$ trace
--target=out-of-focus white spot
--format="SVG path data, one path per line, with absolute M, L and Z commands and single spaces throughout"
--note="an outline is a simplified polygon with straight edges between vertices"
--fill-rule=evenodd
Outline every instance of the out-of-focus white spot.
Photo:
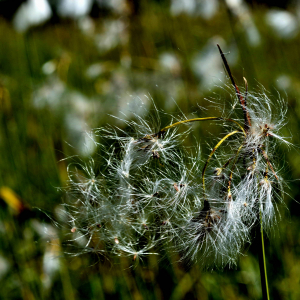
M 173 15 L 177 15 L 181 13 L 193 14 L 196 8 L 196 4 L 195 0 L 172 0 L 171 5 L 171 12 Z
M 201 49 L 200 53 L 195 56 L 192 60 L 192 70 L 200 80 L 200 88 L 203 90 L 209 90 L 217 83 L 215 82 L 224 81 L 225 77 L 222 61 L 218 50 L 216 44 L 224 45 L 226 43 L 222 39 L 218 37 L 214 37 L 209 41 L 203 49 Z M 225 53 L 227 59 L 230 65 L 233 65 L 237 57 L 236 53 L 232 50 L 228 55 Z
M 91 131 L 91 128 L 87 125 L 85 121 L 80 115 L 74 114 L 74 112 L 71 112 L 65 115 L 65 125 L 68 131 L 68 138 L 69 142 L 76 150 L 81 156 L 89 156 L 93 154 L 96 149 L 95 136 Z
M 49 61 L 44 64 L 43 64 L 42 68 L 42 72 L 47 75 L 49 75 L 53 73 L 56 69 L 56 65 L 54 61 L 50 60 L 52 61 Z
M 260 44 L 261 40 L 259 32 L 256 27 L 254 23 L 253 24 L 252 19 L 248 19 L 247 22 L 245 19 L 244 26 L 245 30 L 247 35 L 248 41 L 251 46 L 257 46 Z
M 0 256 L 0 279 L 2 279 L 2 278 L 8 271 L 10 267 L 8 262 L 4 257 Z
M 226 3 L 229 7 L 234 8 L 239 8 L 243 5 L 243 1 L 241 0 L 226 0 Z
M 35 219 L 32 219 L 30 223 L 31 226 L 38 235 L 45 240 L 50 239 L 48 238 L 54 239 L 58 238 L 58 235 L 56 229 L 52 225 L 45 223 L 39 221 Z
M 98 3 L 99 7 L 105 7 L 110 9 L 117 13 L 125 13 L 128 8 L 128 4 L 127 6 L 126 0 L 96 0 L 96 3 Z
M 93 36 L 93 35 L 95 32 L 95 23 L 92 18 L 88 17 L 90 16 L 86 16 L 78 19 L 78 25 L 82 32 L 89 36 Z
M 219 3 L 217 0 L 205 0 L 198 2 L 200 5 L 198 9 L 199 13 L 203 18 L 208 19 L 212 18 L 214 16 L 218 9 Z
M 87 69 L 85 74 L 88 78 L 93 79 L 99 76 L 103 71 L 103 67 L 101 63 L 97 63 L 90 65 Z
M 124 118 L 128 120 L 132 118 L 135 115 L 143 116 L 148 114 L 147 113 L 149 112 L 149 108 L 151 105 L 152 101 L 149 99 L 143 96 L 145 92 L 143 91 L 135 91 L 132 96 L 124 94 L 123 96 L 119 98 L 118 107 L 118 108 L 120 112 L 119 116 Z M 144 100 L 141 99 L 144 98 Z
M 266 23 L 273 28 L 273 29 L 279 37 L 288 39 L 291 38 L 295 37 L 299 31 L 299 25 L 296 16 L 292 14 L 287 11 L 279 10 L 269 10 L 266 14 Z
M 13 23 L 16 30 L 23 32 L 30 28 L 32 26 L 38 25 L 44 22 L 50 18 L 52 14 L 52 12 L 49 4 L 47 0 L 29 0 L 26 2 L 22 3 L 15 14 L 14 18 L 13 19 Z
M 53 77 L 51 76 L 47 82 L 42 86 L 38 89 L 37 89 L 33 95 L 33 104 L 36 108 L 40 109 L 45 107 L 49 107 L 56 110 L 60 107 L 61 103 L 61 98 L 66 88 L 64 83 L 57 77 Z
M 126 54 L 122 54 L 120 62 L 122 66 L 123 67 L 127 69 L 129 69 L 131 67 L 132 61 L 131 56 Z
M 219 2 L 216 0 L 172 0 L 170 10 L 172 15 L 178 15 L 182 13 L 185 13 L 191 15 L 199 15 L 206 19 L 208 19 L 212 18 L 215 14 L 218 8 Z
M 179 60 L 177 58 L 174 54 L 170 53 L 164 53 L 159 56 L 159 62 L 163 69 L 164 70 L 171 72 L 171 73 L 176 75 L 176 74 L 180 73 L 180 69 L 181 69 Z
M 50 246 L 49 246 L 45 253 L 43 257 L 43 267 L 44 275 L 42 279 L 43 285 L 45 289 L 49 289 L 52 285 L 54 276 L 59 271 L 60 267 L 59 253 L 58 252 L 54 252 Z
M 59 222 L 69 222 L 69 217 L 68 213 L 64 207 L 65 206 L 60 205 L 56 205 L 54 209 L 55 217 Z
M 47 82 L 34 93 L 33 98 L 33 103 L 36 108 L 40 109 L 45 108 L 49 108 L 59 114 L 65 113 L 60 117 L 64 118 L 65 126 L 69 138 L 68 143 L 72 145 L 81 155 L 86 156 L 90 155 L 95 151 L 96 147 L 93 135 L 89 134 L 87 136 L 86 132 L 90 132 L 92 127 L 94 127 L 93 120 L 95 121 L 95 112 L 101 111 L 100 107 L 101 103 L 95 99 L 91 99 L 76 91 L 69 89 L 59 78 L 54 75 L 49 77 Z
M 61 0 L 58 5 L 57 10 L 58 14 L 63 17 L 79 18 L 80 17 L 87 15 L 90 11 L 92 7 L 92 0 Z
M 100 51 L 104 52 L 109 50 L 126 41 L 127 41 L 127 37 L 125 29 L 125 25 L 123 21 L 119 20 L 115 20 L 111 21 L 104 21 L 103 33 L 95 35 L 95 41 L 97 46 Z
M 278 88 L 282 90 L 286 90 L 286 89 L 290 88 L 291 84 L 291 80 L 290 76 L 286 75 L 287 74 L 283 74 L 279 76 L 278 76 L 276 80 L 276 84 Z
M 257 46 L 260 44 L 261 40 L 259 32 L 256 27 L 250 12 L 246 3 L 242 0 L 225 0 L 225 2 L 230 10 L 239 20 L 244 29 L 246 36 L 248 41 L 251 46 Z

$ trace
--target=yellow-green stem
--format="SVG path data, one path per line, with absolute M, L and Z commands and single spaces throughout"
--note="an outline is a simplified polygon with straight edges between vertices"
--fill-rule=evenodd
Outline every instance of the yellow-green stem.
M 205 190 L 205 172 L 207 168 L 207 166 L 210 160 L 214 153 L 225 140 L 231 136 L 237 133 L 242 133 L 241 131 L 237 131 L 237 130 L 228 134 L 220 140 L 217 144 L 213 149 L 210 154 L 205 164 L 202 172 L 203 190 L 205 199 L 206 199 Z
M 182 124 L 192 122 L 202 121 L 217 120 L 230 122 L 234 123 L 239 126 L 239 127 L 242 131 L 245 136 L 246 136 L 246 134 L 243 127 L 236 121 L 235 120 L 218 117 L 207 117 L 205 118 L 196 118 L 192 119 L 184 120 L 177 122 L 165 127 L 159 131 L 161 132 L 161 133 L 166 131 L 169 129 Z
M 260 226 L 261 246 L 261 250 L 259 254 L 259 262 L 260 268 L 261 282 L 263 299 L 266 300 L 270 300 L 269 293 L 268 283 L 267 276 L 266 260 L 265 256 L 264 239 L 263 233 L 262 214 L 262 208 L 261 206 L 260 215 Z

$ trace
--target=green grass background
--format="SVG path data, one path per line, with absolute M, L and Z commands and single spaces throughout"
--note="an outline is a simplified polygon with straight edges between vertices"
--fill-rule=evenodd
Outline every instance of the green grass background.
M 250 92 L 260 83 L 276 97 L 278 92 L 289 103 L 288 122 L 284 134 L 292 137 L 295 148 L 280 147 L 277 156 L 283 161 L 282 174 L 288 181 L 287 195 L 284 200 L 288 209 L 280 207 L 282 217 L 273 236 L 266 240 L 266 251 L 271 299 L 300 299 L 300 226 L 299 187 L 300 169 L 299 149 L 300 111 L 300 34 L 291 39 L 279 38 L 264 20 L 268 9 L 262 6 L 253 6 L 249 11 L 260 35 L 260 45 L 251 46 L 240 20 L 230 13 L 222 1 L 214 17 L 208 20 L 198 16 L 181 15 L 171 16 L 168 2 L 152 1 L 141 1 L 139 11 L 115 12 L 105 11 L 91 21 L 94 27 L 88 34 L 83 32 L 78 21 L 68 20 L 54 21 L 22 33 L 16 32 L 10 22 L 0 18 L 0 114 L 1 118 L 0 135 L 0 188 L 0 299 L 233 299 L 261 299 L 259 268 L 255 244 L 248 245 L 235 268 L 204 272 L 197 264 L 188 269 L 176 262 L 177 258 L 166 253 L 159 256 L 151 256 L 131 268 L 132 257 L 115 259 L 95 255 L 67 256 L 51 232 L 52 222 L 44 212 L 55 218 L 60 204 L 65 200 L 65 195 L 59 188 L 66 185 L 68 162 L 63 159 L 71 155 L 82 154 L 77 143 L 84 128 L 96 128 L 109 123 L 125 128 L 124 124 L 109 115 L 117 115 L 135 95 L 152 97 L 158 108 L 173 114 L 179 113 L 178 106 L 184 114 L 201 113 L 199 106 L 206 106 L 204 98 L 213 96 L 215 91 L 201 87 L 201 81 L 192 71 L 193 58 L 204 51 L 205 47 L 218 41 L 225 52 L 230 51 L 237 59 L 230 66 L 238 84 L 243 85 L 243 75 L 248 79 Z M 124 26 L 115 45 L 106 51 L 98 49 L 95 39 L 104 44 L 102 36 L 108 21 L 121 22 Z M 163 68 L 160 63 L 161 55 L 166 52 L 175 55 L 181 67 L 173 69 Z M 204 144 L 209 131 L 217 134 L 219 130 L 202 125 L 196 128 L 194 134 Z M 86 70 L 93 64 L 100 66 L 101 72 L 93 78 L 86 76 Z M 278 89 L 277 78 L 284 75 L 290 83 L 282 90 Z M 49 76 L 43 72 L 43 66 L 50 61 L 55 70 Z M 82 128 L 74 131 L 70 119 L 81 120 Z M 35 104 L 39 96 L 43 98 L 40 105 Z M 43 233 L 45 228 L 51 228 L 47 235 Z M 97 160 L 97 149 L 93 155 Z M 296 13 L 291 6 L 290 11 Z

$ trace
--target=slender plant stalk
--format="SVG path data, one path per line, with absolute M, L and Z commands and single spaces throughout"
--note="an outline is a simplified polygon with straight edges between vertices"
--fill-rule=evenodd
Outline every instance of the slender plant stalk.
M 223 142 L 229 137 L 237 133 L 243 133 L 240 131 L 234 131 L 228 134 L 219 141 L 215 147 L 214 147 L 205 163 L 202 173 L 203 189 L 205 199 L 206 199 L 205 190 L 205 172 L 207 168 L 207 166 L 210 160 L 214 153 Z
M 261 244 L 261 248 L 259 252 L 259 262 L 261 279 L 261 283 L 263 299 L 266 300 L 270 300 L 269 293 L 268 283 L 267 276 L 266 259 L 265 255 L 264 242 L 263 229 L 262 220 L 262 216 L 260 211 L 260 230 Z
M 251 127 L 251 119 L 247 107 L 248 84 L 246 79 L 244 77 L 245 87 L 245 93 L 244 98 L 241 94 L 240 91 L 235 82 L 231 72 L 230 68 L 223 52 L 219 45 L 217 45 L 226 70 L 233 86 L 235 90 L 238 99 L 239 99 L 244 115 L 244 131 L 247 136 Z M 269 300 L 269 293 L 267 277 L 266 260 L 265 256 L 264 241 L 263 233 L 262 212 L 262 207 L 260 210 L 260 228 L 261 248 L 258 255 L 259 255 L 260 275 L 261 279 L 262 293 L 264 300 Z M 269 160 L 267 155 L 260 146 L 258 150 L 262 153 L 262 154 L 268 165 L 272 171 L 277 180 L 279 180 Z M 230 187 L 232 178 L 232 174 L 231 172 L 228 188 L 228 194 L 230 194 Z M 204 175 L 203 177 L 203 187 L 204 185 Z M 204 168 L 205 169 L 207 164 L 206 164 Z M 267 177 L 267 170 L 266 175 Z
M 216 120 L 232 122 L 236 124 L 241 130 L 244 134 L 246 137 L 246 133 L 244 129 L 237 121 L 230 119 L 219 117 L 207 117 L 203 118 L 199 118 L 189 119 L 177 122 L 165 127 L 162 129 L 161 129 L 159 133 L 163 133 L 169 129 L 182 124 L 186 123 L 202 121 Z
M 264 150 L 260 147 L 259 150 L 263 155 L 263 156 L 266 161 L 268 165 L 272 171 L 274 175 L 277 180 L 278 181 L 279 181 L 278 176 L 277 176 L 275 171 L 272 165 L 269 160 L 267 155 Z

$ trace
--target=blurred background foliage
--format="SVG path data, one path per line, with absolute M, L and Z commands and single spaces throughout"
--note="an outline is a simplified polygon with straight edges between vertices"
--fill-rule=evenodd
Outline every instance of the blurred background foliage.
M 236 268 L 210 272 L 202 270 L 196 265 L 189 267 L 177 263 L 178 257 L 166 253 L 159 256 L 150 256 L 132 267 L 133 257 L 113 259 L 90 255 L 66 256 L 57 235 L 60 230 L 51 218 L 59 220 L 58 207 L 66 198 L 60 187 L 66 186 L 68 161 L 63 159 L 73 155 L 101 159 L 90 137 L 95 138 L 91 129 L 109 124 L 125 128 L 125 123 L 111 115 L 130 121 L 134 112 L 147 117 L 153 108 L 153 102 L 160 109 L 172 114 L 183 113 L 188 116 L 208 114 L 206 98 L 222 97 L 225 104 L 229 94 L 222 92 L 222 86 L 228 82 L 216 46 L 217 42 L 223 48 L 238 84 L 243 85 L 243 76 L 247 78 L 250 92 L 256 90 L 261 83 L 275 98 L 279 94 L 289 102 L 288 121 L 285 133 L 296 146 L 292 148 L 282 147 L 278 149 L 278 157 L 286 161 L 281 172 L 288 182 L 286 205 L 289 209 L 282 207 L 280 212 L 282 217 L 275 232 L 266 242 L 267 262 L 271 299 L 300 299 L 300 222 L 299 195 L 300 161 L 299 157 L 300 103 L 300 1 L 184 0 L 147 1 L 143 0 L 22 0 L 18 1 L 0 0 L 0 113 L 1 117 L 0 138 L 1 159 L 0 208 L 0 299 L 249 299 L 261 299 L 261 290 L 255 238 L 242 255 Z M 208 131 L 218 135 L 219 129 L 203 124 L 195 125 L 194 135 L 204 144 L 210 137 Z

